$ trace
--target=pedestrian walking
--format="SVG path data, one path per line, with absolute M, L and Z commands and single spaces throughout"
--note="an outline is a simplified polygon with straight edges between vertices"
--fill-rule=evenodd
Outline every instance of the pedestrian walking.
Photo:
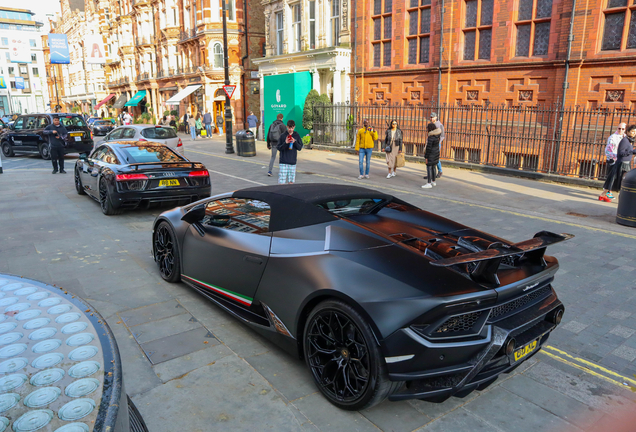
M 200 114 L 197 114 L 195 122 L 196 131 L 196 135 L 199 136 L 203 128 L 202 119 Z
M 277 147 L 280 154 L 279 167 L 279 175 L 278 184 L 293 184 L 295 180 L 297 160 L 297 152 L 302 150 L 303 144 L 300 135 L 294 131 L 295 127 L 295 123 L 294 120 L 288 120 L 287 125 L 287 130 L 280 136 Z
M 126 125 L 131 125 L 133 120 L 132 116 L 126 111 L 123 115 L 123 124 Z
M 613 166 L 613 180 L 611 184 L 612 185 L 604 184 L 604 189 L 607 187 L 610 191 L 619 192 L 621 188 L 623 178 L 627 172 L 631 171 L 631 167 L 633 156 L 636 152 L 633 147 L 636 136 L 636 125 L 631 125 L 626 129 L 626 133 L 622 138 L 618 146 L 616 153 L 617 158 Z M 598 198 L 602 201 L 609 202 L 612 200 L 605 195 L 605 199 L 601 199 L 602 195 Z
M 617 175 L 619 167 L 616 163 L 617 159 L 617 152 L 619 144 L 625 136 L 626 123 L 620 123 L 616 131 L 608 137 L 605 152 L 607 163 L 606 162 L 607 169 L 606 180 L 603 186 L 603 192 L 599 197 L 599 201 L 609 202 L 615 198 L 611 190 Z
M 398 126 L 397 120 L 392 120 L 390 126 L 390 128 L 386 130 L 384 145 L 384 150 L 386 153 L 386 159 L 388 170 L 387 179 L 396 176 L 396 169 L 397 155 L 403 151 L 403 135 Z
M 267 143 L 267 148 L 271 150 L 271 156 L 269 164 L 269 168 L 267 174 L 268 176 L 272 176 L 273 167 L 276 157 L 278 150 L 277 146 L 280 138 L 287 130 L 285 125 L 282 120 L 283 118 L 283 114 L 279 113 L 275 121 L 269 127 L 266 139 Z
M 194 140 L 196 140 L 196 120 L 194 117 L 190 116 L 189 117 L 187 121 L 187 125 L 189 126 L 189 130 L 191 135 L 191 139 Z
M 378 134 L 375 130 L 369 123 L 367 119 L 363 119 L 363 127 L 358 130 L 356 139 L 355 150 L 359 151 L 359 170 L 360 174 L 358 179 L 369 178 L 370 166 L 370 161 L 375 142 L 378 138 Z M 364 169 L 364 164 L 366 158 L 366 169 Z
M 210 138 L 212 137 L 212 116 L 208 109 L 208 111 L 204 114 L 203 119 L 203 121 L 206 131 L 207 136 Z
M 436 123 L 432 122 L 427 125 L 428 134 L 425 155 L 427 170 L 427 183 L 421 187 L 424 188 L 431 188 L 436 185 L 436 171 L 440 153 L 440 147 L 439 143 L 441 134 L 441 129 L 437 127 Z
M 223 117 L 219 112 L 216 117 L 216 123 L 218 130 L 219 136 L 222 136 L 224 132 L 224 121 Z
M 246 119 L 248 124 L 248 128 L 253 134 L 256 141 L 257 131 L 259 120 L 254 114 L 251 110 L 249 113 L 250 114 Z
M 440 153 L 441 155 L 441 148 L 442 144 L 445 139 L 445 132 L 444 127 L 440 121 L 436 112 L 432 112 L 430 115 L 431 122 L 435 124 L 436 128 L 441 130 L 439 141 Z M 442 170 L 441 159 L 437 164 L 437 178 L 442 178 Z
M 68 133 L 67 129 L 60 122 L 59 117 L 53 117 L 53 124 L 49 125 L 44 129 L 43 134 L 47 135 L 49 139 L 49 148 L 53 169 L 52 174 L 58 173 L 58 166 L 59 168 L 59 172 L 65 174 L 64 165 L 64 149 L 66 146 L 66 140 Z

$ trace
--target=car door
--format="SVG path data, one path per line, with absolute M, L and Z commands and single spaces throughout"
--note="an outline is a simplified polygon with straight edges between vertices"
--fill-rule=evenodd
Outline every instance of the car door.
M 36 141 L 36 145 L 38 148 L 40 144 L 48 144 L 48 136 L 43 134 L 45 128 L 50 124 L 48 117 L 44 115 L 39 115 L 37 121 L 35 132 L 37 136 Z
M 119 140 L 121 138 L 123 131 L 126 128 L 119 128 L 114 130 L 105 137 L 103 140 L 107 142 Z
M 83 163 L 80 175 L 81 176 L 83 185 L 87 188 L 89 193 L 98 198 L 98 186 L 97 181 L 101 167 L 101 161 L 106 153 L 108 147 L 103 145 L 93 151 Z
M 37 133 L 38 129 L 39 116 L 34 115 L 25 116 L 24 126 L 22 134 L 23 145 L 27 151 L 37 151 L 40 137 Z
M 189 226 L 183 241 L 183 265 L 182 276 L 187 280 L 224 298 L 245 306 L 250 306 L 269 258 L 271 235 L 269 231 L 270 208 L 266 203 L 254 200 L 233 198 L 208 201 L 205 205 L 205 218 Z

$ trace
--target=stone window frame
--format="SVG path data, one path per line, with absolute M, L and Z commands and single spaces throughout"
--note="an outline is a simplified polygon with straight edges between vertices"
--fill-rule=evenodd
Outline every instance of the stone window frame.
M 275 29 L 276 41 L 276 55 L 280 55 L 284 54 L 284 27 L 285 23 L 284 16 L 284 10 L 274 12 Z
M 494 0 L 464 0 L 463 5 L 463 48 L 460 53 L 462 56 L 462 61 L 474 61 L 481 60 L 490 61 L 492 54 L 492 40 L 494 16 Z M 467 22 L 468 4 L 475 1 L 476 7 L 476 14 L 474 26 Z M 490 17 L 490 21 L 483 22 L 482 13 L 484 2 L 491 2 L 492 15 Z M 466 45 L 466 38 L 468 34 L 474 34 L 474 41 L 472 53 L 472 58 L 467 58 Z M 488 36 L 490 48 L 487 57 L 482 54 L 481 46 L 486 42 Z
M 527 0 L 517 0 L 514 13 L 515 23 L 515 43 L 511 47 L 514 51 L 512 57 L 528 58 L 533 57 L 547 57 L 549 53 L 541 54 L 535 53 L 536 39 L 536 27 L 540 25 L 548 23 L 549 24 L 548 39 L 549 40 L 552 29 L 552 17 L 555 12 L 554 1 L 551 1 L 550 15 L 545 17 L 537 17 L 538 3 L 546 0 L 532 0 L 531 17 L 527 19 L 520 19 L 519 14 L 519 10 L 522 2 Z M 524 27 L 529 26 L 530 33 L 529 31 L 528 51 L 527 55 L 518 55 L 520 38 L 519 35 L 519 30 L 522 26 Z
M 408 35 L 406 36 L 407 42 L 406 56 L 407 64 L 430 64 L 431 60 L 430 44 L 431 36 L 432 0 L 408 0 L 407 13 L 409 17 L 409 26 Z M 422 32 L 422 17 L 426 10 L 429 15 L 428 32 Z M 411 62 L 409 45 L 415 40 L 416 48 L 415 62 Z M 416 30 L 416 34 L 411 34 L 411 17 L 414 12 L 417 17 Z M 422 62 L 422 47 L 424 43 L 428 43 L 428 58 L 426 62 Z
M 390 67 L 392 58 L 391 53 L 392 48 L 393 26 L 392 20 L 393 14 L 392 8 L 393 4 L 393 0 L 374 0 L 373 4 L 374 8 L 372 12 L 371 20 L 373 24 L 371 27 L 372 52 L 373 52 L 373 67 Z M 380 38 L 376 39 L 376 23 L 379 23 L 380 29 Z M 380 47 L 378 57 L 377 52 L 378 46 Z M 387 22 L 390 32 L 387 32 Z
M 622 0 L 608 0 L 604 2 L 602 35 L 600 39 L 600 51 L 623 51 L 629 49 L 636 49 L 636 3 L 630 0 L 624 0 L 625 5 L 621 5 Z M 610 16 L 623 15 L 623 20 L 620 44 L 619 48 L 610 47 L 606 47 L 607 17 Z

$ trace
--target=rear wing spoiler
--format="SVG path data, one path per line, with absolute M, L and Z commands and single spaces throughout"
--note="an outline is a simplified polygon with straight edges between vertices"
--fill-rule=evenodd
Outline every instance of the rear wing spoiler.
M 535 234 L 534 238 L 510 245 L 506 245 L 500 242 L 492 243 L 486 250 L 433 261 L 430 264 L 434 266 L 445 267 L 464 264 L 477 263 L 476 267 L 470 272 L 471 277 L 477 281 L 498 284 L 500 284 L 496 274 L 503 258 L 515 256 L 522 254 L 536 264 L 546 265 L 544 258 L 545 251 L 548 246 L 573 238 L 574 235 L 565 233 L 559 234 L 546 231 L 542 231 Z
M 153 162 L 139 163 L 135 163 L 124 165 L 131 167 L 135 167 L 135 170 L 139 170 L 139 166 L 144 167 L 156 165 L 171 165 L 190 164 L 192 169 L 194 169 L 196 164 L 200 162 L 180 161 L 182 162 Z

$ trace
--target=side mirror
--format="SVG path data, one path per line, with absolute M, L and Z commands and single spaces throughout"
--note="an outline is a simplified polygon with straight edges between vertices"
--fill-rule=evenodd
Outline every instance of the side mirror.
M 85 153 L 80 153 L 79 158 L 77 159 L 84 161 L 86 161 L 88 159 L 88 155 Z
M 192 224 L 196 222 L 200 222 L 206 215 L 205 210 L 205 204 L 201 204 L 194 207 L 187 212 L 187 213 L 180 219 L 190 224 Z

